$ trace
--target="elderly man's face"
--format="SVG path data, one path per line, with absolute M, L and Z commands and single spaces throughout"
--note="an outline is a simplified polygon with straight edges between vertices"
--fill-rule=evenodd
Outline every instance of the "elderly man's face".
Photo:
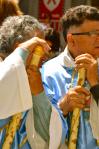
M 70 34 L 71 36 L 72 37 L 68 38 L 69 34 L 67 35 L 68 43 L 70 51 L 73 55 L 75 57 L 79 55 L 84 53 L 88 53 L 94 56 L 95 57 L 99 57 L 99 21 L 95 21 L 85 20 L 85 21 L 82 25 L 78 26 L 72 26 L 69 31 L 70 33 L 74 33 L 75 34 Z

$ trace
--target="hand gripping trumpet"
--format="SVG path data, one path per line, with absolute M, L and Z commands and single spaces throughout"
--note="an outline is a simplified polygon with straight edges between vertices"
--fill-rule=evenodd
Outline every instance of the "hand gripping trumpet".
M 79 108 L 75 108 L 73 112 L 71 123 L 70 134 L 69 142 L 68 149 L 76 149 L 76 145 L 78 132 L 79 123 L 80 113 L 80 109 Z M 85 70 L 86 69 L 83 68 L 79 69 L 78 74 L 78 80 L 77 84 L 82 86 L 84 84 L 85 78 Z

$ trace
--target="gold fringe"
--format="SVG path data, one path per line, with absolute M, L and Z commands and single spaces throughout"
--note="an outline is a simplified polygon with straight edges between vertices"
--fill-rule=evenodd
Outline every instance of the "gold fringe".
M 10 149 L 13 142 L 14 137 L 16 132 L 19 127 L 22 115 L 20 114 L 22 113 L 19 113 L 13 116 L 11 121 L 6 132 L 6 135 L 4 143 L 2 147 L 2 149 Z
M 19 148 L 23 148 L 21 147 L 26 143 L 27 139 L 27 135 L 22 141 L 20 145 L 19 143 Z

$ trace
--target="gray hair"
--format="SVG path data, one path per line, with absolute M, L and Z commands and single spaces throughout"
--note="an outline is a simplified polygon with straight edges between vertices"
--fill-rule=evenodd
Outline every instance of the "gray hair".
M 14 50 L 15 44 L 16 43 L 18 42 L 19 43 L 23 42 L 29 39 L 34 36 L 35 36 L 35 32 L 36 30 L 43 31 L 42 25 L 39 23 L 37 19 L 31 16 L 27 15 L 24 15 L 20 16 L 15 16 L 9 17 L 6 19 L 5 20 L 0 28 L 0 52 L 6 55 L 9 55 Z

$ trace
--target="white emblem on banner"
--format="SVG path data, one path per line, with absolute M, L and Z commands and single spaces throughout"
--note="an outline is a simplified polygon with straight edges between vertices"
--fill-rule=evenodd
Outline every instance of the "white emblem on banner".
M 57 9 L 58 4 L 59 6 L 60 0 L 43 0 L 44 4 L 48 10 L 53 11 L 56 7 Z

